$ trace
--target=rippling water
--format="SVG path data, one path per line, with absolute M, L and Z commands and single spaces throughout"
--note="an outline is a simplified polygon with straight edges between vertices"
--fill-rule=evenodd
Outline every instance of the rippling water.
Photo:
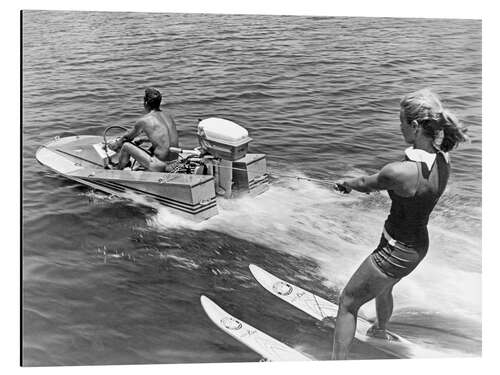
M 268 192 L 256 198 L 222 202 L 220 215 L 200 225 L 186 222 L 164 209 L 146 207 L 132 201 L 111 199 L 54 175 L 34 160 L 37 147 L 62 133 L 99 134 L 110 124 L 130 125 L 141 113 L 143 87 L 152 85 L 163 91 L 165 104 L 176 117 L 183 147 L 196 147 L 195 128 L 199 117 L 217 116 L 230 119 L 246 127 L 253 139 L 250 151 L 267 153 L 271 171 L 320 179 L 374 172 L 387 162 L 400 159 L 405 146 L 399 133 L 399 99 L 407 92 L 431 85 L 468 127 L 473 141 L 452 153 L 452 179 L 429 223 L 431 246 L 427 258 L 413 274 L 401 282 L 396 289 L 392 329 L 418 343 L 452 355 L 481 354 L 481 21 L 444 19 L 344 18 L 318 17 L 29 11 L 23 13 L 23 303 L 23 352 L 25 365 L 61 365 L 252 361 L 260 358 L 219 330 L 204 316 L 198 297 L 204 293 L 245 321 L 321 360 L 330 358 L 331 333 L 319 330 L 310 319 L 267 294 L 250 276 L 247 264 L 254 263 L 333 300 L 358 265 L 377 243 L 390 202 L 385 194 L 340 196 L 324 186 L 286 178 L 276 178 Z M 352 358 L 379 358 L 385 355 L 363 345 L 354 345 Z M 364 307 L 366 314 L 374 316 L 373 303 Z

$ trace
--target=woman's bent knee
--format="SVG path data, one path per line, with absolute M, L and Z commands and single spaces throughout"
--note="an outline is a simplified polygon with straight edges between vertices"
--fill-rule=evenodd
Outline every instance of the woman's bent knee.
M 341 294 L 340 296 L 339 303 L 339 309 L 343 312 L 348 312 L 354 314 L 356 314 L 360 307 L 358 302 L 354 296 L 352 294 L 348 293 L 344 290 Z

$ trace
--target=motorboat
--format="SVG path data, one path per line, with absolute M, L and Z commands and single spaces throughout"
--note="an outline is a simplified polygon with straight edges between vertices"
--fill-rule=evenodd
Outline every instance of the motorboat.
M 36 153 L 36 159 L 42 164 L 63 177 L 73 180 L 96 190 L 122 197 L 129 198 L 135 194 L 145 197 L 147 201 L 157 202 L 194 221 L 201 221 L 217 215 L 219 211 L 217 203 L 219 199 L 235 199 L 243 194 L 258 195 L 269 189 L 269 181 L 265 154 L 253 154 L 248 152 L 249 144 L 252 140 L 245 128 L 229 120 L 215 117 L 211 117 L 199 121 L 197 128 L 197 135 L 199 146 L 191 150 L 170 148 L 179 155 L 173 167 L 166 172 L 147 171 L 132 159 L 131 166 L 121 170 L 108 167 L 118 162 L 118 154 L 109 147 L 114 138 L 109 135 L 117 126 L 109 126 L 102 135 L 75 135 L 55 138 L 39 148 Z

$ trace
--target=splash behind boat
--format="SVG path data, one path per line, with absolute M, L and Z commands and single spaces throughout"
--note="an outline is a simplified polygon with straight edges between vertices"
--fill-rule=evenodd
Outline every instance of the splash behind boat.
M 243 194 L 258 195 L 268 189 L 268 178 L 265 155 L 248 153 L 248 146 L 251 140 L 246 129 L 228 120 L 217 118 L 208 118 L 198 123 L 198 139 L 201 146 L 193 150 L 173 149 L 180 154 L 174 170 L 167 172 L 154 172 L 141 169 L 132 159 L 132 167 L 124 170 L 105 169 L 109 162 L 115 163 L 118 159 L 118 155 L 109 149 L 106 134 L 112 127 L 105 130 L 104 136 L 84 135 L 58 137 L 39 148 L 36 153 L 36 159 L 42 164 L 61 175 L 97 190 L 128 198 L 130 193 L 135 193 L 175 210 L 181 215 L 199 222 L 218 214 L 217 200 L 223 198 L 234 198 Z

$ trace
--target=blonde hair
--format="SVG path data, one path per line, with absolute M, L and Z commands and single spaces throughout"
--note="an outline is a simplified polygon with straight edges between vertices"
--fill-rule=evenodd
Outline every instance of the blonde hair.
M 466 133 L 467 131 L 453 114 L 444 108 L 438 95 L 428 88 L 426 88 L 411 93 L 404 96 L 400 103 L 408 124 L 415 120 L 422 126 L 425 134 L 435 140 L 439 136 L 441 129 L 443 132 L 443 138 L 439 147 L 442 151 L 447 152 L 453 149 L 459 144 L 468 140 Z

